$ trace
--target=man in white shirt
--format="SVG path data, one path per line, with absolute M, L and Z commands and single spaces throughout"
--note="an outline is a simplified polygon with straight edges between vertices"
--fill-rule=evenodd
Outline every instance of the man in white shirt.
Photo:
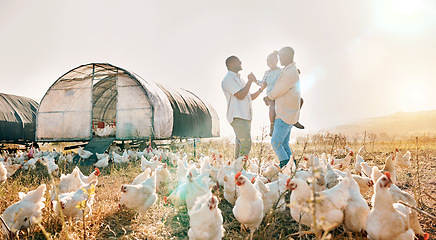
M 244 155 L 248 155 L 251 149 L 251 133 L 252 107 L 252 100 L 256 99 L 266 86 L 262 86 L 259 90 L 252 94 L 248 94 L 251 86 L 254 81 L 250 80 L 246 83 L 240 76 L 238 72 L 242 70 L 242 62 L 235 56 L 231 56 L 226 59 L 226 66 L 228 71 L 222 82 L 222 89 L 227 101 L 227 119 L 233 128 L 236 136 L 235 145 L 235 159 Z M 250 76 L 253 73 L 250 73 L 249 79 L 254 79 Z

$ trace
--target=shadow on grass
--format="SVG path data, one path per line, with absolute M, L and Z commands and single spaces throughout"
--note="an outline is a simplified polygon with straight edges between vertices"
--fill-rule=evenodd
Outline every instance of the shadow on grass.
M 123 235 L 126 240 L 129 234 L 133 233 L 132 225 L 133 221 L 138 214 L 136 211 L 127 209 L 117 209 L 102 219 L 101 228 L 95 239 L 123 239 Z
M 188 239 L 188 238 L 187 234 L 190 227 L 190 219 L 189 217 L 187 208 L 185 206 L 178 209 L 177 209 L 173 216 L 167 216 L 171 218 L 165 221 L 165 225 L 170 228 L 169 229 L 171 236 L 175 237 L 178 239 Z

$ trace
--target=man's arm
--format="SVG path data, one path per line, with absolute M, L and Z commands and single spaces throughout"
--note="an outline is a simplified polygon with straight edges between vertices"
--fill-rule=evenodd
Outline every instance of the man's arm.
M 239 100 L 241 100 L 245 98 L 249 92 L 252 82 L 253 83 L 252 79 L 249 79 L 247 83 L 244 87 L 233 95 Z
M 254 100 L 258 97 L 267 86 L 266 83 L 266 81 L 264 81 L 262 86 L 261 86 L 259 90 L 252 94 L 251 95 L 251 99 Z M 253 82 L 257 82 L 257 80 L 254 74 L 252 73 L 251 72 L 248 76 L 249 81 Z
M 251 95 L 252 100 L 255 100 L 263 91 L 266 87 L 266 85 L 262 85 L 260 89 L 259 87 L 259 90 L 252 94 Z

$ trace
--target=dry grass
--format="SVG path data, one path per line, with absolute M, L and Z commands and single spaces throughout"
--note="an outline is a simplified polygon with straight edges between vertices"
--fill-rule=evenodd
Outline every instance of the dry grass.
M 140 162 L 135 162 L 130 164 L 120 165 L 110 165 L 102 170 L 96 190 L 97 192 L 92 215 L 86 218 L 86 225 L 87 239 L 187 239 L 187 232 L 189 228 L 189 218 L 186 207 L 176 209 L 172 206 L 164 203 L 161 195 L 156 203 L 144 214 L 140 214 L 135 211 L 126 209 L 120 209 L 118 203 L 121 194 L 120 189 L 121 185 L 132 181 L 136 175 L 140 173 Z M 309 138 L 291 146 L 295 156 L 311 153 L 329 153 L 338 148 L 349 146 L 356 151 L 364 144 L 368 153 L 364 157 L 367 162 L 382 167 L 387 156 L 393 153 L 396 147 L 404 151 L 409 149 L 412 153 L 413 163 L 409 170 L 399 170 L 397 186 L 414 195 L 419 203 L 419 208 L 431 214 L 436 215 L 436 182 L 434 177 L 436 172 L 436 140 L 419 138 L 417 143 L 415 138 L 401 142 L 351 142 L 342 136 L 326 135 L 317 137 L 316 141 Z M 19 191 L 25 192 L 35 189 L 39 184 L 46 183 L 49 190 L 52 185 L 51 179 L 43 166 L 38 165 L 37 169 L 26 172 L 18 172 L 0 186 L 0 212 L 4 211 L 8 206 L 17 201 Z M 313 239 L 314 235 L 309 234 L 301 235 L 297 234 L 309 230 L 305 227 L 298 225 L 291 217 L 288 209 L 283 213 L 271 213 L 264 218 L 259 230 L 255 232 L 253 239 Z M 82 221 L 67 220 L 63 228 L 60 218 L 54 214 L 48 200 L 44 209 L 42 226 L 50 235 L 50 239 L 83 239 Z M 225 239 L 244 239 L 249 233 L 241 232 L 240 225 L 232 213 L 232 206 L 224 200 L 221 189 L 214 191 L 220 199 L 219 207 L 223 215 L 225 232 Z M 201 153 L 209 155 L 214 152 L 223 154 L 225 159 L 230 159 L 233 155 L 233 146 L 229 139 L 222 140 L 207 140 L 197 144 L 197 154 Z M 275 157 L 269 143 L 254 143 L 250 157 L 260 157 L 264 160 L 270 156 Z M 420 221 L 424 231 L 429 233 L 433 239 L 436 235 L 436 223 L 427 217 L 420 215 Z M 46 239 L 38 225 L 28 231 L 20 234 L 20 239 Z M 332 232 L 333 239 L 345 239 L 349 236 L 344 233 L 341 227 Z M 62 165 L 59 170 L 63 173 L 70 173 L 75 166 Z M 94 169 L 90 166 L 81 166 L 82 173 L 89 174 Z M 193 154 L 194 150 L 192 146 L 185 145 L 180 147 L 186 152 Z M 353 234 L 353 239 L 365 239 L 359 234 Z M 173 177 L 175 177 L 176 168 L 170 167 Z M 173 181 L 170 188 L 174 188 L 177 182 Z M 307 143 L 305 153 L 302 153 L 303 147 Z M 417 171 L 417 155 L 419 162 L 419 171 Z M 50 199 L 47 190 L 46 199 Z M 289 193 L 285 197 L 289 202 Z M 45 146 L 51 150 L 53 146 Z M 421 188 L 418 188 L 418 179 Z M 59 180 L 55 178 L 56 185 Z M 370 199 L 368 194 L 365 199 Z

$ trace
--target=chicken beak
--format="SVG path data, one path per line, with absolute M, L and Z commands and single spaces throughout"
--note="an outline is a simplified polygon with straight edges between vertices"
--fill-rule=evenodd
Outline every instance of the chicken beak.
M 242 184 L 241 180 L 240 182 L 239 179 L 235 179 L 235 183 L 239 186 L 243 185 Z

